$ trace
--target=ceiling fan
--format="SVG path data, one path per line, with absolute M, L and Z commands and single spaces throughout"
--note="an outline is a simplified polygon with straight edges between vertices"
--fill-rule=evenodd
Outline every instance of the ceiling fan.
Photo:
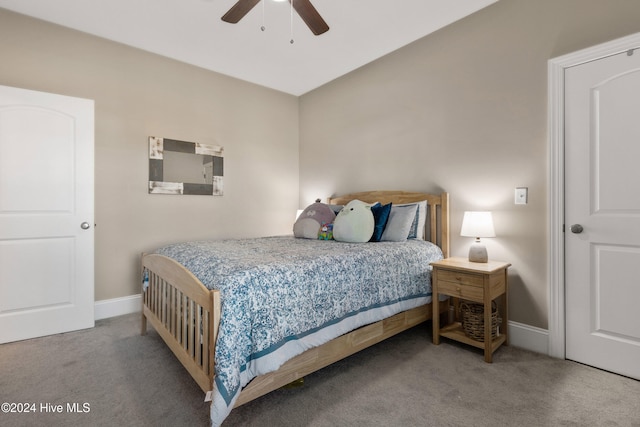
M 329 30 L 329 27 L 309 0 L 289 0 L 292 6 L 314 34 L 319 35 Z M 254 7 L 262 0 L 238 0 L 236 4 L 222 17 L 223 21 L 234 24 L 238 22 Z

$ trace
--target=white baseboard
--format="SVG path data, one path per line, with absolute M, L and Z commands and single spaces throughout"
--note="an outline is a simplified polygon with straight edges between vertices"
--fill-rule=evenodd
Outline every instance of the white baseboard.
M 547 355 L 549 354 L 549 334 L 548 330 L 543 329 L 527 325 L 512 321 L 508 321 L 509 345 L 516 347 Z
M 140 312 L 142 303 L 140 294 L 134 295 L 106 300 L 96 301 L 94 307 L 94 316 L 95 320 L 99 320 L 112 317 L 133 313 Z
M 508 324 L 510 345 L 543 354 L 548 354 L 549 350 L 549 334 L 547 330 L 542 329 L 523 324 L 517 322 L 509 321 Z M 96 301 L 94 314 L 95 320 L 103 319 L 127 314 L 136 313 L 141 311 L 141 294 L 125 297 Z

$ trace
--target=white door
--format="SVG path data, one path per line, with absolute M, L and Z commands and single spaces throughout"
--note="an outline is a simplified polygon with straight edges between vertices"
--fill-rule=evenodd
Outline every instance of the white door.
M 86 328 L 94 327 L 94 134 L 94 101 L 8 87 L 0 85 L 0 343 L 25 339 Z
M 566 316 L 566 358 L 634 378 L 640 379 L 640 50 L 611 56 L 567 69 L 565 73 L 565 228 Z

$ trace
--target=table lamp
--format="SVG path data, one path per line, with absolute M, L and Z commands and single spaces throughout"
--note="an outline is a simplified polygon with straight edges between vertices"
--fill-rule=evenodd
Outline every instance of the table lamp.
M 470 248 L 469 253 L 469 262 L 486 263 L 488 260 L 487 251 L 485 245 L 481 243 L 480 238 L 483 237 L 495 237 L 495 233 L 492 216 L 491 212 L 485 211 L 468 211 L 464 213 L 461 231 L 461 236 L 468 237 L 475 237 L 476 239 Z

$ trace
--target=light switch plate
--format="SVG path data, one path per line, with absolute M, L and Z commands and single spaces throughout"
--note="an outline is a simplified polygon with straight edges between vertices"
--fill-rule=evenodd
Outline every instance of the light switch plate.
M 515 204 L 527 204 L 528 200 L 528 188 L 526 187 L 517 187 L 515 190 Z

